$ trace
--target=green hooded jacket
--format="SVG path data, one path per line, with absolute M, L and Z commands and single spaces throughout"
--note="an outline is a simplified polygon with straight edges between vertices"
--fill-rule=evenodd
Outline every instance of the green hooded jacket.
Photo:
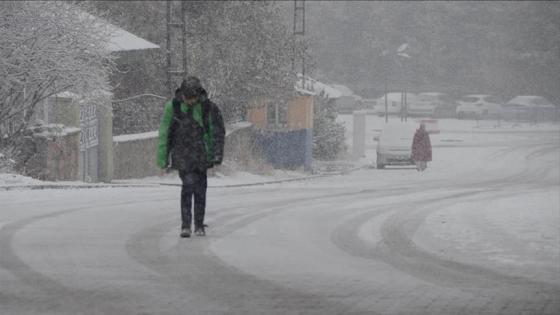
M 207 166 L 221 163 L 223 150 L 224 127 L 219 111 L 215 105 L 209 101 L 203 106 L 210 106 L 209 110 L 207 128 L 204 129 L 202 103 L 199 101 L 190 106 L 181 101 L 180 105 L 180 110 L 183 115 L 189 115 L 204 131 L 202 137 L 203 139 L 206 161 L 197 161 L 200 159 L 195 156 L 195 163 Z M 159 140 L 157 148 L 157 163 L 158 167 L 163 169 L 169 167 L 176 168 L 177 165 L 181 165 L 181 163 L 169 163 L 171 154 L 173 159 L 182 160 L 184 155 L 191 154 L 183 152 L 183 156 L 177 155 L 173 156 L 172 150 L 173 142 L 173 136 L 171 128 L 174 114 L 173 101 L 169 101 L 165 103 L 159 130 Z M 188 137 L 190 134 L 183 134 L 182 137 Z

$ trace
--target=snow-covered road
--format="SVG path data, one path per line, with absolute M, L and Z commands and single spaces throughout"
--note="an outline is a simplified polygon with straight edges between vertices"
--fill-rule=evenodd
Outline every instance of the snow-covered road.
M 560 133 L 553 131 L 468 134 L 469 143 L 434 147 L 434 160 L 424 174 L 409 168 L 363 169 L 341 176 L 261 186 L 209 189 L 207 217 L 209 232 L 206 238 L 179 239 L 178 187 L 0 191 L 0 314 L 560 314 Z M 434 141 L 442 140 L 454 137 L 442 132 Z

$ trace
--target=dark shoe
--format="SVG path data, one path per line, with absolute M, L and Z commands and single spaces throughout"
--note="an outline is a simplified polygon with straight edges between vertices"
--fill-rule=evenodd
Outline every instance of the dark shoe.
M 189 238 L 191 235 L 191 229 L 189 228 L 184 228 L 181 230 L 180 237 L 185 238 Z
M 194 233 L 196 234 L 194 235 L 201 236 L 205 236 L 206 234 L 205 235 L 205 230 L 204 226 L 200 227 L 196 227 Z

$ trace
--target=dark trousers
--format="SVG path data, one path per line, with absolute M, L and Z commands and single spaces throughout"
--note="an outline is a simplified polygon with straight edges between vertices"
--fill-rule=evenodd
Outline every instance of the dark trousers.
M 181 210 L 182 228 L 191 228 L 192 216 L 191 210 L 193 197 L 194 197 L 194 221 L 195 227 L 202 227 L 204 224 L 204 220 L 206 201 L 207 179 L 206 169 L 205 171 L 198 170 L 192 171 L 179 171 L 179 175 L 182 181 L 181 202 Z

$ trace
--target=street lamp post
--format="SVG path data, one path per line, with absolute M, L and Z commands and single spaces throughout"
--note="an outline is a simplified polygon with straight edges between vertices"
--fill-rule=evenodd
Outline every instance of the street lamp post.
M 407 121 L 408 112 L 408 108 L 406 86 L 406 76 L 405 65 L 406 59 L 410 59 L 410 55 L 405 52 L 409 46 L 407 43 L 404 43 L 397 48 L 396 55 L 397 61 L 401 69 L 402 82 L 403 86 L 401 93 L 401 121 Z
M 388 50 L 384 50 L 382 53 L 384 68 L 384 76 L 385 110 L 385 122 L 388 123 L 388 102 L 387 98 L 388 90 L 388 76 L 390 69 L 389 61 L 396 61 L 401 67 L 401 71 L 403 68 L 399 58 L 408 59 L 411 57 L 405 52 L 409 45 L 406 43 L 402 43 L 395 52 L 390 54 Z M 403 88 L 404 94 L 401 94 L 401 113 L 404 108 L 407 112 L 406 103 L 406 89 Z M 401 121 L 402 119 L 402 112 L 401 114 Z M 403 73 L 403 79 L 404 77 L 404 71 Z M 407 115 L 407 113 L 404 114 Z
M 384 94 L 385 110 L 385 121 L 387 124 L 388 120 L 388 103 L 387 99 L 388 87 L 388 73 L 387 75 L 388 69 L 386 69 L 385 74 Z
M 382 53 L 383 66 L 384 66 L 383 70 L 384 76 L 384 95 L 385 115 L 385 121 L 387 124 L 388 120 L 388 102 L 387 98 L 388 90 L 388 75 L 390 67 L 389 63 L 390 59 L 390 57 L 387 50 L 384 50 Z

